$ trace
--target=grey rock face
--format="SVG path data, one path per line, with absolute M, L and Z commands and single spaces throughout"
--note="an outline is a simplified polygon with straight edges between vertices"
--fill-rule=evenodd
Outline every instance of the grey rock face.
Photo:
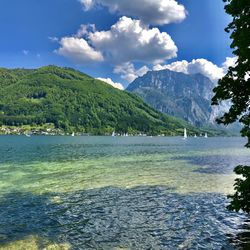
M 212 89 L 216 86 L 210 79 L 200 74 L 189 75 L 168 70 L 164 70 L 160 71 L 151 71 L 143 76 L 138 78 L 128 86 L 127 91 L 135 93 L 142 97 L 146 102 L 158 110 L 162 112 L 185 120 L 196 126 L 202 126 L 209 123 L 214 123 L 214 113 L 211 106 L 211 99 L 213 95 Z

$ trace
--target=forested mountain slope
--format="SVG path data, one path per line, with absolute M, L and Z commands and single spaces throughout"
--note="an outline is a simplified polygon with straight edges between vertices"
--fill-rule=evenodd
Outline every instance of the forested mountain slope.
M 0 125 L 17 126 L 22 126 L 26 124 L 39 125 L 48 123 L 52 123 L 57 128 L 67 131 L 77 131 L 85 133 L 100 134 L 111 133 L 114 131 L 121 133 L 138 133 L 157 134 L 161 133 L 168 134 L 181 134 L 184 126 L 191 131 L 197 131 L 194 128 L 182 121 L 163 114 L 155 110 L 133 94 L 125 91 L 121 91 L 101 81 L 95 79 L 78 71 L 68 68 L 62 68 L 54 66 L 48 66 L 37 69 L 0 69 Z

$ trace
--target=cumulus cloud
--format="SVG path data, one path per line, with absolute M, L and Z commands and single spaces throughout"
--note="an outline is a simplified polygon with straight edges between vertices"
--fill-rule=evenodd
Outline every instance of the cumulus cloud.
M 162 25 L 175 22 L 180 22 L 185 19 L 187 13 L 184 6 L 179 4 L 174 0 L 137 0 L 132 2 L 128 0 L 80 0 L 86 11 L 90 9 L 95 5 L 101 5 L 107 7 L 112 13 L 116 12 L 123 15 L 127 15 L 135 18 L 139 18 L 143 23 L 149 24 Z
M 126 80 L 130 83 L 136 79 L 137 77 L 142 76 L 147 73 L 150 69 L 146 66 L 144 66 L 136 70 L 133 64 L 128 62 L 123 64 L 122 64 L 115 67 L 114 69 L 114 73 L 119 74 L 122 76 L 120 77 Z
M 57 53 L 79 63 L 85 63 L 91 61 L 103 61 L 104 59 L 116 65 L 132 61 L 136 62 L 155 63 L 160 63 L 171 58 L 176 57 L 177 48 L 171 37 L 166 32 L 162 32 L 157 28 L 150 28 L 142 23 L 141 21 L 132 19 L 124 16 L 119 19 L 118 22 L 111 26 L 110 30 L 104 31 L 96 31 L 95 25 L 82 25 L 74 36 L 62 38 L 59 42 L 61 46 L 57 51 Z
M 236 63 L 238 58 L 236 56 L 234 57 L 226 57 L 226 61 L 222 64 L 222 66 L 225 72 L 226 71 L 227 71 L 229 67 L 231 67 L 235 66 Z
M 193 74 L 200 73 L 206 76 L 212 80 L 213 81 L 217 81 L 224 76 L 224 72 L 222 68 L 221 68 L 209 61 L 205 59 L 195 59 L 197 60 L 192 60 L 192 61 L 188 66 L 188 73 Z
M 228 68 L 231 67 L 232 67 L 236 66 L 238 57 L 227 57 L 225 62 L 222 65 L 225 72 L 226 73 Z M 250 72 L 245 72 L 245 81 L 247 81 L 250 77 Z
M 72 37 L 65 37 L 60 40 L 60 48 L 55 52 L 58 53 L 58 54 L 70 59 L 76 63 L 79 64 L 83 64 L 95 61 L 100 62 L 104 60 L 102 53 L 100 51 L 96 51 L 93 47 L 90 46 L 86 40 L 82 38 Z
M 88 25 L 82 24 L 78 30 L 76 35 L 75 36 L 75 37 L 80 38 L 86 36 L 90 31 L 95 32 L 96 30 L 95 24 L 86 24 Z
M 88 36 L 90 44 L 93 46 L 104 54 L 106 58 L 116 63 L 123 63 L 132 61 L 151 62 L 155 63 L 164 61 L 171 58 L 176 57 L 177 48 L 174 42 L 171 38 L 166 32 L 162 32 L 157 28 L 152 28 L 152 29 L 147 26 L 143 25 L 141 21 L 132 19 L 124 16 L 120 18 L 116 24 L 112 25 L 110 30 L 104 31 L 89 32 Z
M 124 86 L 120 83 L 112 82 L 114 81 L 110 78 L 104 78 L 98 77 L 100 78 L 95 78 L 97 79 L 107 83 L 108 84 L 109 84 L 115 88 L 122 90 L 124 90 Z
M 188 74 L 188 69 L 187 71 L 188 66 L 188 62 L 185 60 L 181 61 L 179 61 L 171 63 L 172 64 L 162 65 L 160 64 L 154 65 L 153 69 L 154 71 L 158 71 L 162 70 L 167 69 L 178 72 L 182 72 L 183 73 Z
M 236 62 L 237 58 L 235 57 L 227 57 L 225 62 L 223 63 L 221 67 L 220 67 L 205 59 L 194 59 L 190 62 L 186 61 L 186 60 L 174 62 L 170 64 L 164 65 L 162 65 L 158 64 L 153 67 L 153 70 L 159 70 L 168 69 L 173 71 L 180 72 L 187 74 L 193 74 L 200 73 L 206 76 L 212 80 L 214 82 L 216 82 L 225 75 L 228 69 L 228 67 L 233 66 Z

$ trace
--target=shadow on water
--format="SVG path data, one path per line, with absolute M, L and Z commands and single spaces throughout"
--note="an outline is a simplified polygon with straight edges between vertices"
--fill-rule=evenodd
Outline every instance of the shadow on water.
M 249 218 L 245 220 L 241 226 L 241 230 L 234 238 L 233 236 L 231 237 L 230 242 L 241 247 L 241 249 L 246 249 L 246 250 L 250 249 L 250 216 Z M 241 244 L 238 244 L 239 243 Z
M 37 235 L 40 239 L 37 243 L 39 249 L 44 249 L 49 242 L 56 244 L 68 242 L 72 249 L 117 249 L 121 248 L 136 249 L 234 249 L 238 247 L 242 249 L 249 249 L 250 243 L 250 226 L 249 219 L 242 214 L 237 214 L 226 211 L 225 206 L 226 200 L 224 196 L 216 194 L 197 194 L 183 195 L 177 194 L 163 186 L 145 186 L 127 189 L 109 187 L 63 194 L 49 194 L 37 195 L 30 193 L 10 193 L 1 198 L 0 203 L 0 246 L 4 246 L 32 235 Z
M 196 172 L 208 174 L 227 174 L 233 172 L 233 170 L 238 164 L 249 165 L 250 163 L 249 156 L 236 156 L 238 157 L 227 155 L 210 155 L 206 156 L 186 156 L 174 157 L 171 159 L 176 160 L 182 160 L 187 161 L 191 166 L 195 165 L 201 167 L 193 171 Z

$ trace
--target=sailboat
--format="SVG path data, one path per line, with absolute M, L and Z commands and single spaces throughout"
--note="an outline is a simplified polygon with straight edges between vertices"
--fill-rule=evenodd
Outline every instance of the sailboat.
M 195 133 L 194 138 L 197 138 L 197 135 Z
M 206 132 L 204 137 L 207 138 L 208 138 L 208 136 Z
M 113 138 L 115 136 L 115 132 L 113 130 L 112 134 Z
M 71 135 L 73 138 L 75 135 L 74 131 Z
M 187 131 L 185 127 L 184 129 L 184 135 L 183 139 L 187 139 Z

